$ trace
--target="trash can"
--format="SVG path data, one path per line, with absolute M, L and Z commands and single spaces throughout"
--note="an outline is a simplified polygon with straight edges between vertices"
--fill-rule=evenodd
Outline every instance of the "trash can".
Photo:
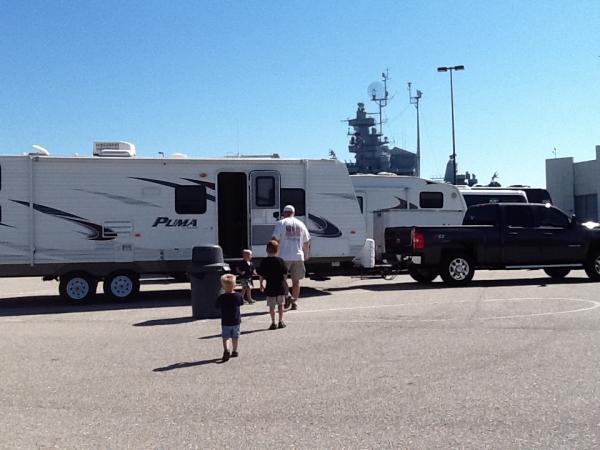
M 193 247 L 192 262 L 188 270 L 189 277 L 191 282 L 191 293 L 192 315 L 196 319 L 219 318 L 222 312 L 215 307 L 216 298 L 222 293 L 220 278 L 222 275 L 230 270 L 229 265 L 224 263 L 222 249 L 216 245 L 211 246 Z

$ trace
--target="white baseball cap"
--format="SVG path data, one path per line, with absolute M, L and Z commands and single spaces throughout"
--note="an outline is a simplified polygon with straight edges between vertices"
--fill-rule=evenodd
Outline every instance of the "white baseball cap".
M 290 212 L 295 213 L 295 209 L 294 206 L 290 205 L 285 205 L 283 209 L 283 212 Z

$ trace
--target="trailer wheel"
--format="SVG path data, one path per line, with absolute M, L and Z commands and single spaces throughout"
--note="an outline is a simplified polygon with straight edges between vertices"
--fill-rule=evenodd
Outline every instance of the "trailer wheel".
M 570 272 L 570 269 L 566 268 L 548 268 L 544 269 L 544 271 L 547 275 L 554 279 L 562 279 L 566 277 Z
M 81 272 L 72 272 L 60 276 L 59 288 L 59 292 L 62 298 L 73 303 L 86 303 L 96 292 L 97 284 L 97 280 L 88 274 Z
M 418 282 L 427 284 L 432 282 L 439 274 L 437 270 L 433 268 L 427 268 L 419 267 L 414 265 L 410 265 L 408 269 L 408 273 L 414 280 Z
M 585 271 L 591 281 L 600 281 L 600 250 L 596 249 L 591 252 L 587 261 L 584 266 Z
M 139 277 L 136 273 L 125 271 L 119 271 L 111 274 L 104 279 L 103 288 L 105 294 L 114 300 L 123 301 L 129 300 L 138 294 L 140 287 Z
M 440 275 L 445 282 L 454 285 L 465 285 L 474 277 L 474 267 L 472 257 L 465 253 L 454 253 L 443 258 L 442 265 L 440 272 Z

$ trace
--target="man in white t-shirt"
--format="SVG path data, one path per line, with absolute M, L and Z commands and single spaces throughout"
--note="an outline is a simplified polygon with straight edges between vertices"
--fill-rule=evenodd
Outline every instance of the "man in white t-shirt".
M 308 260 L 309 256 L 309 249 L 310 235 L 304 223 L 295 217 L 295 208 L 291 205 L 286 205 L 283 209 L 283 214 L 284 218 L 278 221 L 275 227 L 272 238 L 278 241 L 280 245 L 279 250 L 279 256 L 285 261 L 288 268 L 289 274 L 292 279 L 292 299 L 291 310 L 297 310 L 297 302 L 300 292 L 300 280 L 304 278 L 305 274 L 305 270 L 304 261 Z

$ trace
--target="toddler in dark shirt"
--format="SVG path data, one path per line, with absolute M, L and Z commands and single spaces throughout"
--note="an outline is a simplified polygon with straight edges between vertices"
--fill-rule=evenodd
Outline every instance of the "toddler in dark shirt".
M 238 357 L 238 342 L 240 335 L 240 330 L 241 318 L 240 307 L 244 302 L 242 296 L 238 293 L 234 292 L 236 281 L 235 275 L 231 274 L 226 274 L 221 277 L 221 284 L 225 292 L 219 296 L 216 301 L 216 307 L 221 309 L 221 320 L 223 347 L 224 351 L 222 360 L 224 362 L 228 361 L 230 357 Z M 229 351 L 229 341 L 232 340 L 232 352 Z

